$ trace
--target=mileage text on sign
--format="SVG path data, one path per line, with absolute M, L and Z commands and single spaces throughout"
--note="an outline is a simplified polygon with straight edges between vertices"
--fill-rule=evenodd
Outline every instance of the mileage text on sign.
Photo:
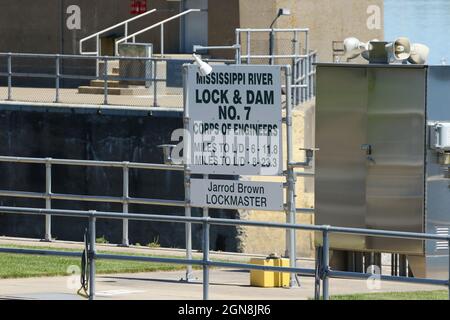
M 189 66 L 187 81 L 187 109 L 189 117 L 189 129 L 191 141 L 187 160 L 193 173 L 213 174 L 278 175 L 282 173 L 281 131 L 282 127 L 280 68 L 275 66 L 214 66 L 211 74 L 202 77 L 195 66 Z

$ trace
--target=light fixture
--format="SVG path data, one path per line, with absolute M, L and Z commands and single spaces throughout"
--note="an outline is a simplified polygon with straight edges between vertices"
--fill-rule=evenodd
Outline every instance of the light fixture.
M 273 26 L 280 16 L 290 16 L 291 14 L 291 12 L 289 8 L 280 8 L 278 11 L 277 15 L 270 25 L 269 29 L 271 29 L 269 43 L 269 49 L 270 63 L 271 65 L 274 64 L 274 60 L 272 56 L 273 56 L 274 52 L 274 37 Z
M 202 59 L 195 54 L 193 54 L 193 56 L 199 68 L 199 71 L 202 76 L 206 76 L 210 74 L 212 71 L 212 67 L 207 63 L 201 60 Z

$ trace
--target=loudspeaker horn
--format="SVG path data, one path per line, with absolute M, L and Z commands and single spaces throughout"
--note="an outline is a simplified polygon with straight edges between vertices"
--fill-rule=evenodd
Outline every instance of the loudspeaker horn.
M 412 46 L 411 50 L 411 54 L 408 60 L 411 64 L 426 64 L 430 51 L 429 47 L 423 44 L 418 43 L 414 43 Z

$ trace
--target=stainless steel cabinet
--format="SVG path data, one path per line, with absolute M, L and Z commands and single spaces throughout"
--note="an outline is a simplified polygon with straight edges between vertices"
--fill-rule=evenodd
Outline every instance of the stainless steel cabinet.
M 316 145 L 320 149 L 316 154 L 315 202 L 315 224 L 415 232 L 447 232 L 450 224 L 450 180 L 444 177 L 447 166 L 439 163 L 437 151 L 430 147 L 428 135 L 431 121 L 450 121 L 450 79 L 450 67 L 433 67 L 414 65 L 383 65 L 319 64 L 317 68 Z M 444 247 L 438 254 L 440 258 L 436 258 L 436 241 L 417 241 L 355 236 L 332 236 L 331 247 L 335 249 L 358 251 L 391 252 L 408 254 L 411 265 L 417 274 L 423 275 L 434 267 L 427 267 L 428 258 L 433 255 L 435 261 L 446 257 L 449 249 Z

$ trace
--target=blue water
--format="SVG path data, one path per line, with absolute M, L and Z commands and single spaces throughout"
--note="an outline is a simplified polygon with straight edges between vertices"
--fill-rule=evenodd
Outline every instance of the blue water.
M 450 0 L 385 0 L 385 18 L 384 22 L 385 28 L 385 39 L 390 41 L 400 36 L 406 36 L 413 42 L 417 42 L 425 44 L 431 48 L 430 56 L 428 64 L 441 64 L 442 59 L 446 60 L 447 64 L 450 64 Z

